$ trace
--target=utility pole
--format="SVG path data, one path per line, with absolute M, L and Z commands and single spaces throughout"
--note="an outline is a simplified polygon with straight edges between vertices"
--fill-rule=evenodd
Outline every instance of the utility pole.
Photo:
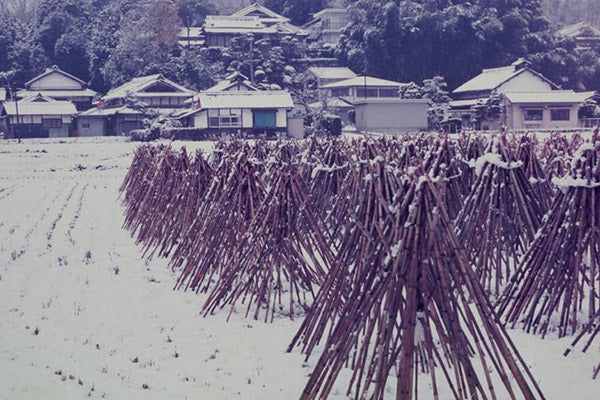
M 17 125 L 20 125 L 19 111 L 18 104 L 17 95 L 17 91 L 16 84 L 13 88 L 14 94 L 13 94 L 15 105 L 15 111 L 16 115 Z M 18 143 L 21 143 L 21 139 L 17 129 L 14 129 L 17 127 L 13 128 L 13 136 L 16 132 Z

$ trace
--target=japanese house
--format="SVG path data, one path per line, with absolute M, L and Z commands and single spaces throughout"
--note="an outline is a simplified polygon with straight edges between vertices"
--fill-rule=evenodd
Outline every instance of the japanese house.
M 17 92 L 17 98 L 23 99 L 40 95 L 52 98 L 56 100 L 72 102 L 76 106 L 77 110 L 85 110 L 91 107 L 93 98 L 96 96 L 96 92 L 88 88 L 85 82 L 78 78 L 60 69 L 56 66 L 49 68 L 43 73 L 27 82 L 24 89 Z
M 193 98 L 193 108 L 180 117 L 188 127 L 193 127 L 215 133 L 277 133 L 282 134 L 287 132 L 287 114 L 294 106 L 292 98 L 289 92 L 281 90 L 282 91 L 242 91 L 202 92 Z
M 75 129 L 74 118 L 77 113 L 74 103 L 67 101 L 60 101 L 38 94 L 37 96 L 19 100 L 16 102 L 11 101 L 2 103 L 0 111 L 0 129 L 5 133 L 5 137 L 10 138 L 39 138 L 68 137 L 72 135 Z
M 337 44 L 342 35 L 342 31 L 351 21 L 351 17 L 350 13 L 347 9 L 339 8 L 326 8 L 313 15 L 313 19 L 302 27 L 309 32 L 308 42 L 320 42 L 320 43 L 333 45 Z

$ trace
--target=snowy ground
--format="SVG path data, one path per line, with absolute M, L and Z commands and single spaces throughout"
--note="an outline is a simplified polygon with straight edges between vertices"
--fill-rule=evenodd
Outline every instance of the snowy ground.
M 117 192 L 137 145 L 120 139 L 102 138 L 14 142 L 0 141 L 0 399 L 78 399 L 85 398 L 130 399 L 297 399 L 316 360 L 305 363 L 299 353 L 286 354 L 285 350 L 299 323 L 283 318 L 267 324 L 235 316 L 226 324 L 224 314 L 202 318 L 198 314 L 202 299 L 191 293 L 172 292 L 175 276 L 167 269 L 165 260 L 156 260 L 148 264 L 141 259 L 135 243 L 121 227 L 123 216 Z M 537 378 L 548 399 L 600 399 L 600 380 L 591 381 L 592 368 L 600 359 L 600 353 L 594 349 L 584 356 L 577 351 L 566 359 L 561 354 L 571 340 L 544 340 L 514 330 L 511 335 Z M 187 148 L 211 148 L 209 144 L 192 143 Z M 342 398 L 343 381 L 336 393 Z

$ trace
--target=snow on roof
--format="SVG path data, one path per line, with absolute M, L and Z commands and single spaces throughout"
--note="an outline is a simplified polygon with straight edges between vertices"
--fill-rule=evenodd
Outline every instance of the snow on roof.
M 192 39 L 201 37 L 203 34 L 203 27 L 182 27 L 179 32 L 178 37 L 181 39 L 186 39 L 189 37 L 188 36 Z
M 518 61 L 509 66 L 488 69 L 484 69 L 481 73 L 457 88 L 452 92 L 455 93 L 485 91 L 490 91 L 497 88 L 506 82 L 526 71 L 530 72 L 552 85 L 554 87 L 558 86 L 540 74 L 527 67 L 523 68 L 519 68 L 521 60 Z
M 79 114 L 79 117 L 99 117 L 110 116 L 119 114 L 124 115 L 136 115 L 142 112 L 126 106 L 122 107 L 114 108 L 92 108 L 83 112 Z
M 194 102 L 199 104 L 199 110 L 210 109 L 235 108 L 248 108 L 252 109 L 263 108 L 271 109 L 276 108 L 293 108 L 294 104 L 291 96 L 289 92 L 282 90 L 277 91 L 258 91 L 236 92 L 201 92 L 194 98 Z
M 454 100 L 449 102 L 450 107 L 456 108 L 463 107 L 468 107 L 476 105 L 480 99 L 468 99 L 466 100 Z
M 6 101 L 7 95 L 6 89 L 4 88 L 0 88 L 0 102 Z
M 318 12 L 313 15 L 313 18 L 318 18 L 324 15 L 331 14 L 350 14 L 350 13 L 347 9 L 343 8 L 326 8 Z
M 580 22 L 575 24 L 569 25 L 564 27 L 556 32 L 560 35 L 570 37 L 584 36 L 587 37 L 600 37 L 600 29 L 597 28 L 586 22 Z
M 580 92 L 578 93 L 571 90 L 553 90 L 555 91 L 537 92 L 509 92 L 504 94 L 511 103 L 542 103 L 546 104 L 549 103 L 553 104 L 576 103 L 582 103 L 596 95 L 596 92 Z
M 28 90 L 24 89 L 17 92 L 17 96 L 21 98 L 33 97 L 39 94 L 50 97 L 94 97 L 96 94 L 96 92 L 90 89 L 74 90 L 40 90 L 42 91 L 34 90 Z
M 346 67 L 310 67 L 309 71 L 314 74 L 317 78 L 322 79 L 348 79 L 353 78 L 357 76 L 353 71 Z
M 248 15 L 258 16 L 264 18 L 271 18 L 283 21 L 289 21 L 289 18 L 283 16 L 271 10 L 264 6 L 257 3 L 254 3 L 232 14 L 232 16 L 250 16 Z
M 495 89 L 503 83 L 511 79 L 524 70 L 518 71 L 517 70 L 516 66 L 510 66 L 488 69 L 484 69 L 481 73 L 454 90 L 454 93 L 491 90 Z
M 277 32 L 277 27 L 273 26 L 269 27 L 263 24 L 259 18 L 255 16 L 242 17 L 222 16 L 207 16 L 205 21 L 204 30 L 209 33 L 254 33 L 273 34 Z
M 329 88 L 358 87 L 366 86 L 387 87 L 398 87 L 406 85 L 406 84 L 398 82 L 387 80 L 371 77 L 366 77 L 366 83 L 364 76 L 359 76 L 352 78 L 322 86 L 322 88 L 328 89 Z
M 62 101 L 42 102 L 32 102 L 20 101 L 17 103 L 18 107 L 18 115 L 44 115 L 51 116 L 74 115 L 78 113 L 73 102 Z M 5 111 L 7 115 L 16 115 L 16 106 L 14 102 L 8 102 L 3 105 Z
M 48 68 L 41 74 L 32 79 L 24 85 L 28 88 L 35 82 L 53 73 L 57 73 L 62 75 L 70 79 L 75 81 L 83 86 L 87 85 L 82 80 L 66 72 L 61 70 L 58 66 L 55 65 L 49 68 Z
M 152 85 L 160 82 L 172 87 L 178 91 L 180 95 L 187 95 L 192 96 L 193 92 L 182 86 L 158 74 L 135 78 L 128 82 L 108 92 L 102 99 L 106 101 L 113 99 L 124 98 L 130 95 L 140 95 L 140 92 Z M 150 97 L 157 94 L 160 96 L 177 96 L 178 92 L 164 92 L 166 93 L 156 92 L 153 93 L 147 92 L 142 95 Z
M 254 87 L 249 80 L 245 80 L 238 82 L 239 81 L 223 80 L 206 90 L 204 92 L 218 92 L 225 91 L 230 88 L 239 84 L 246 86 L 248 90 L 257 92 L 258 88 Z

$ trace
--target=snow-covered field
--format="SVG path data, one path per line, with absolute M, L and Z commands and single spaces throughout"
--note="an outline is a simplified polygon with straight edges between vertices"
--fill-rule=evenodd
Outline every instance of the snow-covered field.
M 201 295 L 171 291 L 175 278 L 164 260 L 144 261 L 129 234 L 121 228 L 123 217 L 118 190 L 137 145 L 120 139 L 99 138 L 13 142 L 0 141 L 0 399 L 80 399 L 85 398 L 130 399 L 298 399 L 316 358 L 307 363 L 298 352 L 289 354 L 284 351 L 300 322 L 281 317 L 271 325 L 234 315 L 229 323 L 225 323 L 225 313 L 203 318 L 198 314 L 202 301 Z M 600 380 L 591 381 L 592 367 L 600 361 L 599 343 L 587 355 L 576 351 L 566 358 L 561 355 L 572 338 L 542 340 L 516 330 L 511 335 L 540 384 L 548 399 L 600 400 Z M 187 143 L 189 150 L 200 146 L 210 152 L 211 144 Z M 345 382 L 339 382 L 336 397 L 343 398 Z

